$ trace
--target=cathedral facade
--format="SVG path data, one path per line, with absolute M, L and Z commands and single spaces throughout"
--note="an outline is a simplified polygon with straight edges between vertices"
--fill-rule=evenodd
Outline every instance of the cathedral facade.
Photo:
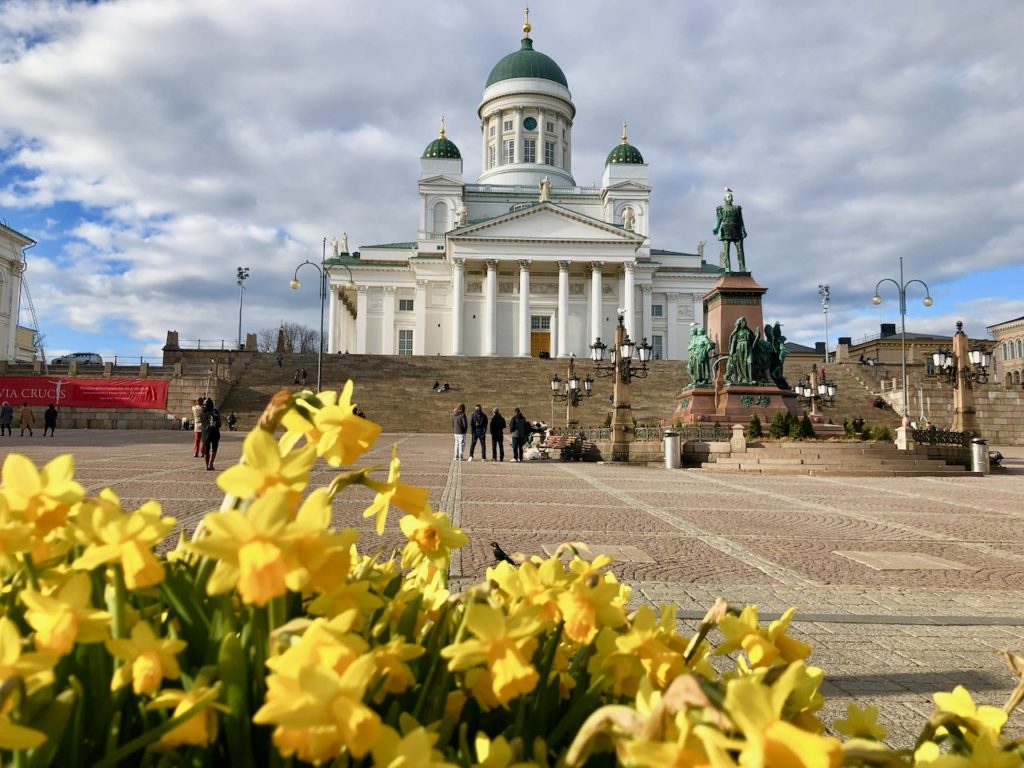
M 630 144 L 623 124 L 620 142 L 609 151 L 599 187 L 578 187 L 572 171 L 572 132 L 576 111 L 564 72 L 551 58 L 534 49 L 528 22 L 519 49 L 501 59 L 489 73 L 478 110 L 481 129 L 480 174 L 474 183 L 463 178 L 463 156 L 443 128 L 423 152 L 417 188 L 421 205 L 415 240 L 366 246 L 350 254 L 346 243 L 334 244 L 326 262 L 330 283 L 328 351 L 373 354 L 587 357 L 596 337 L 610 342 L 620 312 L 631 340 L 651 343 L 655 359 L 685 359 L 691 323 L 703 323 L 703 297 L 723 272 L 696 254 L 652 248 L 648 167 L 639 150 Z

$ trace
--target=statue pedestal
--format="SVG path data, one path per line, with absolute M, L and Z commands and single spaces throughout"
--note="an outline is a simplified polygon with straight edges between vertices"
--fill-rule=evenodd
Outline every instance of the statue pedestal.
M 766 426 L 778 411 L 787 411 L 795 415 L 801 414 L 795 392 L 774 387 L 751 385 L 732 385 L 719 388 L 695 388 L 683 390 L 676 398 L 677 404 L 672 421 L 685 423 L 702 422 L 718 422 L 722 424 L 746 424 L 755 413 Z
M 756 332 L 758 328 L 763 328 L 763 319 L 761 301 L 767 289 L 759 285 L 749 272 L 724 274 L 703 299 L 706 332 L 709 338 L 716 343 L 718 354 L 728 354 L 729 339 L 738 318 L 742 316 L 746 318 L 747 325 Z

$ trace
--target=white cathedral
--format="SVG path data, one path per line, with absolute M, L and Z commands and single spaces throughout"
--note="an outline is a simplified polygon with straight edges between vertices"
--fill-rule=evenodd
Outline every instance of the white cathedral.
M 463 156 L 444 131 L 424 149 L 418 183 L 420 211 L 416 241 L 364 246 L 350 255 L 346 242 L 325 260 L 330 281 L 328 351 L 364 354 L 587 357 L 596 336 L 610 343 L 620 310 L 631 340 L 647 339 L 655 359 L 686 359 L 690 324 L 703 322 L 703 297 L 724 271 L 703 261 L 702 255 L 651 248 L 648 167 L 639 151 L 628 143 L 624 124 L 620 143 L 608 154 L 599 188 L 577 186 L 572 173 L 572 128 L 576 112 L 566 78 L 556 61 L 534 49 L 527 21 L 520 48 L 499 60 L 489 74 L 478 109 L 481 128 L 481 174 L 474 184 L 463 179 Z

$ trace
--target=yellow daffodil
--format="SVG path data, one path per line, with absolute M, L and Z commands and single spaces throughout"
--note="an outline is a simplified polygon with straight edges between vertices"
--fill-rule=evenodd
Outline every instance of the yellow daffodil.
M 482 603 L 472 603 L 466 608 L 465 627 L 475 638 L 448 646 L 442 650 L 442 657 L 449 659 L 449 670 L 456 671 L 486 664 L 492 675 L 493 692 L 500 703 L 505 704 L 513 698 L 532 692 L 540 678 L 530 661 L 536 646 L 535 636 L 543 625 L 531 613 L 524 611 L 513 617 L 507 617 L 498 609 Z
M 423 646 L 413 643 L 407 643 L 400 637 L 394 637 L 386 644 L 375 647 L 372 652 L 377 668 L 377 676 L 383 679 L 378 698 L 382 701 L 386 693 L 396 694 L 404 692 L 416 682 L 412 671 L 406 662 L 421 656 L 426 650 Z
M 969 692 L 962 686 L 957 685 L 952 692 L 938 692 L 934 694 L 933 698 L 938 709 L 958 716 L 971 725 L 973 729 L 979 732 L 989 732 L 998 735 L 1005 724 L 1008 716 L 1006 712 L 999 708 L 991 706 L 976 706 Z
M 530 768 L 539 764 L 532 761 L 521 761 L 516 759 L 516 753 L 512 746 L 503 736 L 498 735 L 492 741 L 484 732 L 478 731 L 474 741 L 474 746 L 478 762 L 473 763 L 473 768 Z
M 246 512 L 231 510 L 207 515 L 205 519 L 206 535 L 195 540 L 189 545 L 192 550 L 216 559 L 217 564 L 207 584 L 207 592 L 211 595 L 223 594 L 236 586 L 244 603 L 261 606 L 286 592 L 286 578 L 294 563 L 288 529 L 291 508 L 289 494 L 283 489 L 277 488 L 252 502 Z
M 795 662 L 786 669 L 774 684 L 767 686 L 762 681 L 750 676 L 730 680 L 727 685 L 725 710 L 741 732 L 743 740 L 732 742 L 730 746 L 740 750 L 739 766 L 765 768 L 836 768 L 842 761 L 841 743 L 836 739 L 805 731 L 782 718 L 782 710 L 802 671 L 803 662 Z
M 363 512 L 363 517 L 375 517 L 377 535 L 383 533 L 390 504 L 394 504 L 408 513 L 417 514 L 426 507 L 428 499 L 428 489 L 409 485 L 400 481 L 400 465 L 396 444 L 392 449 L 392 455 L 387 483 L 382 484 L 367 478 L 362 481 L 377 492 L 375 499 Z
M 0 622 L 0 680 L 5 680 L 11 677 L 20 677 L 25 684 L 27 693 L 31 694 L 39 688 L 53 681 L 52 669 L 57 659 L 46 654 L 22 651 L 23 639 L 15 623 L 7 617 L 1 617 Z
M 184 641 L 171 638 L 158 638 L 148 622 L 140 621 L 131 629 L 130 638 L 110 638 L 105 641 L 105 645 L 112 656 L 125 662 L 114 671 L 110 690 L 116 690 L 131 682 L 135 695 L 150 694 L 158 689 L 163 679 L 179 679 L 180 670 L 176 656 L 187 646 Z
M 887 730 L 877 722 L 878 710 L 874 705 L 862 709 L 855 704 L 851 703 L 847 707 L 847 715 L 845 719 L 836 720 L 833 724 L 836 730 L 846 736 L 853 738 L 866 738 L 881 741 L 887 737 Z
M 984 731 L 976 738 L 969 755 L 944 753 L 938 744 L 929 741 L 922 744 L 914 751 L 914 765 L 923 768 L 1018 768 L 1024 764 L 1024 758 L 1015 750 L 1004 750 L 998 743 L 997 735 L 990 731 Z
M 445 761 L 442 753 L 434 748 L 438 735 L 420 726 L 415 727 L 403 736 L 389 726 L 382 726 L 379 738 L 372 751 L 375 768 L 456 768 L 456 764 Z
M 284 490 L 294 495 L 293 501 L 297 502 L 298 496 L 308 483 L 310 472 L 316 460 L 316 448 L 310 445 L 282 454 L 282 448 L 269 432 L 257 429 L 249 433 L 243 444 L 243 463 L 231 466 L 218 476 L 217 483 L 223 492 L 245 499 L 252 499 L 273 490 Z
M 663 630 L 650 606 L 641 606 L 636 612 L 629 630 L 616 640 L 617 649 L 621 654 L 638 658 L 652 683 L 657 687 L 663 689 L 686 668 L 681 653 L 670 649 L 662 635 Z
M 669 721 L 667 731 L 663 739 L 640 738 L 625 740 L 619 753 L 622 764 L 633 768 L 734 768 L 736 764 L 729 756 L 728 751 L 716 742 L 714 733 L 705 726 L 692 724 L 685 710 L 679 712 Z
M 311 404 L 308 399 L 297 398 L 293 409 L 285 413 L 282 423 L 287 431 L 282 440 L 282 445 L 289 449 L 303 437 L 330 466 L 351 465 L 371 447 L 381 432 L 380 426 L 369 420 L 355 415 L 355 405 L 351 399 L 354 384 L 349 380 L 340 394 L 333 391 L 320 392 Z
M 788 637 L 786 633 L 795 610 L 790 608 L 766 630 L 758 624 L 758 612 L 756 606 L 748 605 L 742 611 L 739 616 L 727 615 L 720 620 L 718 626 L 726 640 L 715 651 L 715 655 L 725 655 L 741 649 L 746 653 L 751 665 L 756 668 L 771 666 L 776 663 L 791 662 L 806 658 L 811 653 L 811 646 Z
M 559 558 L 552 557 L 538 564 L 532 561 L 526 561 L 517 568 L 506 562 L 502 562 L 486 570 L 486 581 L 495 583 L 504 594 L 507 604 L 511 607 L 521 603 L 536 607 L 539 611 L 539 617 L 546 620 L 556 621 L 559 616 L 557 597 L 567 586 L 569 579 Z
M 257 725 L 274 725 L 273 742 L 284 757 L 295 755 L 306 762 L 321 763 L 337 756 L 342 748 L 348 749 L 355 758 L 362 758 L 377 741 L 381 725 L 379 715 L 364 704 L 362 700 L 375 669 L 374 657 L 365 655 L 350 663 L 342 673 L 320 665 L 311 665 L 300 668 L 295 676 L 276 674 L 267 677 L 267 700 L 252 718 Z
M 33 525 L 38 536 L 42 537 L 66 522 L 71 507 L 83 499 L 84 492 L 80 484 L 73 480 L 74 460 L 70 454 L 57 457 L 46 464 L 40 472 L 27 457 L 11 453 L 5 459 L 2 470 L 2 490 L 10 509 L 24 521 Z
M 565 635 L 575 642 L 582 644 L 589 643 L 595 636 L 600 628 L 605 626 L 615 628 L 619 627 L 627 622 L 623 608 L 623 592 L 618 583 L 607 573 L 593 575 L 586 579 L 576 579 L 566 591 L 558 595 L 558 605 L 563 618 Z
M 91 570 L 107 563 L 116 562 L 122 566 L 126 586 L 131 590 L 156 585 L 164 579 L 164 568 L 151 549 L 163 540 L 174 527 L 175 518 L 162 516 L 160 504 L 151 500 L 132 513 L 124 513 L 118 495 L 109 489 L 104 489 L 98 497 L 82 503 L 75 518 L 79 541 L 87 546 L 84 551 L 72 564 L 74 569 Z
M 34 527 L 12 512 L 5 496 L 0 493 L 0 555 L 9 556 L 28 551 L 34 547 Z
M 92 583 L 87 573 L 76 573 L 50 594 L 43 594 L 30 589 L 23 590 L 20 597 L 27 607 L 25 619 L 36 631 L 34 642 L 38 650 L 60 656 L 69 653 L 76 642 L 81 643 L 100 642 L 107 637 L 110 617 L 108 613 L 93 608 L 91 602 Z
M 448 515 L 443 512 L 434 512 L 428 503 L 418 512 L 404 515 L 400 521 L 400 528 L 409 541 L 402 553 L 402 566 L 407 567 L 414 567 L 425 558 L 436 564 L 442 564 L 446 567 L 450 557 L 451 550 L 463 546 L 469 539 L 462 530 L 451 525 Z
M 359 621 L 359 611 L 348 611 L 329 621 L 322 619 L 314 620 L 298 640 L 281 654 L 268 659 L 266 664 L 275 674 L 296 677 L 302 668 L 319 665 L 329 668 L 340 674 L 351 664 L 367 652 L 368 644 L 364 638 L 353 632 Z
M 169 746 L 205 746 L 216 739 L 218 727 L 217 711 L 228 711 L 226 707 L 216 702 L 219 687 L 196 686 L 187 692 L 179 689 L 167 689 L 161 692 L 147 705 L 146 709 L 156 709 L 173 708 L 172 717 L 183 715 L 198 704 L 203 704 L 192 715 L 160 737 L 160 743 Z
M 4 714 L 0 717 L 0 750 L 22 750 L 33 749 L 45 743 L 47 739 L 46 734 L 40 731 L 13 723 L 8 715 Z
M 285 578 L 288 588 L 294 591 L 312 590 L 321 593 L 329 591 L 348 579 L 351 569 L 353 548 L 360 534 L 351 527 L 338 532 L 328 530 L 332 512 L 330 498 L 326 490 L 321 488 L 314 491 L 304 502 L 291 526 L 294 557 L 294 567 Z
M 772 645 L 778 652 L 779 657 L 788 663 L 805 659 L 811 654 L 812 648 L 809 644 L 791 638 L 786 634 L 796 609 L 791 607 L 768 626 L 768 639 Z

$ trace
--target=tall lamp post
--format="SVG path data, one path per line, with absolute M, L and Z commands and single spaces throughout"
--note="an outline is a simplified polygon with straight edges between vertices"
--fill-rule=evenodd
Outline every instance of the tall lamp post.
M 249 278 L 250 268 L 238 266 L 237 269 L 237 283 L 240 289 L 239 306 L 238 344 L 238 349 L 243 349 L 242 338 L 242 313 L 244 290 L 244 281 Z
M 824 363 L 828 364 L 828 345 L 829 341 L 828 328 L 828 311 L 830 299 L 830 288 L 829 284 L 819 284 L 818 291 L 821 296 L 822 309 L 824 317 L 825 333 Z
M 574 354 L 569 357 L 569 363 L 564 393 L 561 391 L 563 382 L 556 373 L 552 375 L 550 382 L 552 394 L 552 407 L 555 402 L 566 402 L 566 428 L 569 428 L 571 421 L 571 408 L 578 408 L 582 397 L 591 397 L 594 380 L 588 375 L 582 380 L 583 390 L 580 389 L 581 380 L 574 370 Z
M 618 461 L 628 461 L 633 434 L 632 415 L 629 388 L 633 377 L 642 378 L 648 375 L 647 364 L 650 360 L 652 348 L 644 337 L 638 345 L 629 338 L 624 325 L 623 314 L 619 312 L 611 360 L 606 362 L 603 357 L 608 347 L 598 337 L 591 346 L 591 357 L 595 365 L 595 371 L 597 376 L 614 376 L 612 428 L 612 459 Z M 637 353 L 637 365 L 633 360 L 634 351 Z
M 293 278 L 290 282 L 290 287 L 295 290 L 299 289 L 298 271 L 305 265 L 313 266 L 318 271 L 320 280 L 320 319 L 318 343 L 317 370 L 317 392 L 321 391 L 322 381 L 322 366 L 324 346 L 324 312 L 327 293 L 329 276 L 327 271 L 326 248 L 327 240 L 324 236 L 322 246 L 322 258 L 319 265 L 308 260 L 304 261 L 296 267 Z M 345 264 L 333 264 L 330 266 L 340 266 L 345 268 L 349 275 L 349 281 L 344 287 L 351 287 L 355 285 L 351 269 Z
M 976 412 L 973 390 L 975 384 L 986 384 L 989 380 L 988 371 L 991 361 L 991 355 L 982 345 L 976 344 L 973 348 L 969 348 L 969 340 L 963 330 L 963 321 L 957 321 L 955 333 L 952 340 L 952 351 L 941 349 L 932 354 L 934 374 L 947 376 L 954 392 L 954 404 L 953 431 L 973 432 L 977 430 Z
M 872 304 L 880 305 L 882 300 L 879 294 L 879 289 L 882 283 L 889 282 L 894 284 L 898 290 L 900 315 L 901 319 L 901 349 L 903 417 L 909 417 L 909 395 L 907 383 L 905 322 L 906 308 L 906 290 L 912 283 L 918 283 L 924 287 L 926 294 L 922 304 L 926 307 L 931 307 L 934 302 L 930 295 L 930 290 L 926 282 L 916 279 L 904 281 L 903 257 L 899 257 L 900 271 L 899 282 L 891 278 L 884 278 L 876 284 L 875 294 L 872 298 Z

